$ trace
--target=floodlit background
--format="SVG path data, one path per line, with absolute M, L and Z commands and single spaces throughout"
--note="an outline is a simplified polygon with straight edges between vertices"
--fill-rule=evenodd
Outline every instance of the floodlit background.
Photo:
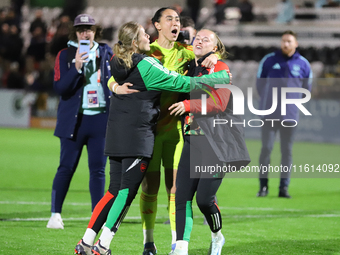
M 293 174 L 289 191 L 293 199 L 277 199 L 279 178 L 272 178 L 269 182 L 269 196 L 265 198 L 256 198 L 259 185 L 256 176 L 251 178 L 225 178 L 217 195 L 223 218 L 223 231 L 227 240 L 222 254 L 340 254 L 340 168 L 335 167 L 340 164 L 340 9 L 338 1 L 292 0 L 292 19 L 288 21 L 278 20 L 279 14 L 283 7 L 280 0 L 252 0 L 254 19 L 249 22 L 240 22 L 241 15 L 238 0 L 229 0 L 221 7 L 222 15 L 217 20 L 214 0 L 197 1 L 193 7 L 199 7 L 196 25 L 216 31 L 231 54 L 226 61 L 233 75 L 233 84 L 240 87 L 245 94 L 249 87 L 255 88 L 256 75 L 259 63 L 263 56 L 279 48 L 281 33 L 289 29 L 298 33 L 299 51 L 310 62 L 314 75 L 312 99 L 306 106 L 313 116 L 301 116 L 293 152 L 293 164 L 304 171 L 306 166 L 330 165 L 339 172 L 328 176 L 327 171 L 320 176 Z M 0 0 L 0 177 L 0 254 L 72 254 L 76 244 L 82 236 L 91 215 L 86 150 L 73 179 L 63 208 L 64 230 L 47 229 L 46 225 L 50 215 L 50 199 L 52 183 L 59 161 L 59 139 L 53 136 L 58 99 L 53 90 L 53 75 L 54 61 L 58 51 L 66 46 L 69 25 L 77 14 L 83 12 L 91 14 L 104 28 L 104 41 L 112 46 L 117 40 L 117 29 L 125 22 L 135 20 L 144 26 L 151 35 L 154 31 L 149 20 L 158 8 L 165 6 L 176 6 L 183 14 L 190 15 L 190 9 L 185 0 L 142 0 L 138 1 L 76 0 Z M 142 254 L 142 231 L 138 206 L 139 200 L 138 196 L 111 245 L 114 255 Z M 159 254 L 167 254 L 170 250 L 170 227 L 162 223 L 167 220 L 167 200 L 163 180 L 159 197 L 159 206 L 155 235 Z M 203 219 L 196 206 L 194 212 L 194 227 L 189 249 L 191 255 L 206 254 L 210 240 L 209 228 L 202 225 Z M 252 161 L 250 166 L 257 166 L 261 146 L 259 128 L 246 128 L 247 143 Z M 272 154 L 272 165 L 280 165 L 280 151 L 278 141 Z M 248 112 L 244 118 L 256 118 Z M 41 21 L 33 23 L 37 17 L 41 17 Z M 259 98 L 255 92 L 254 101 Z

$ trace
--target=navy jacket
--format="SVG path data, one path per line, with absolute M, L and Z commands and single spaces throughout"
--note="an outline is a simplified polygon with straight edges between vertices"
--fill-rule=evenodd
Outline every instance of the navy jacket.
M 54 72 L 54 88 L 56 93 L 60 95 L 60 100 L 57 115 L 57 122 L 54 135 L 59 137 L 72 138 L 74 135 L 80 108 L 82 103 L 82 97 L 84 85 L 84 76 L 77 71 L 75 67 L 75 63 L 74 59 L 77 48 L 72 46 L 64 49 L 59 52 L 56 58 Z M 101 84 L 104 90 L 106 105 L 106 113 L 108 114 L 111 93 L 107 86 L 107 82 L 111 75 L 109 62 L 113 54 L 111 48 L 106 44 L 99 43 L 99 61 L 101 73 Z
M 267 110 L 271 108 L 272 104 L 272 88 L 275 87 L 278 89 L 278 102 L 276 110 L 271 115 L 262 116 L 267 119 L 278 119 L 282 120 L 287 119 L 291 119 L 298 120 L 299 110 L 294 104 L 287 104 L 286 115 L 284 116 L 281 115 L 281 87 L 295 87 L 308 89 L 311 92 L 313 74 L 309 62 L 296 51 L 291 57 L 284 56 L 281 50 L 277 51 L 266 55 L 260 62 L 257 75 L 257 89 L 260 99 L 259 110 Z M 287 98 L 293 99 L 301 98 L 305 95 L 301 93 L 287 93 Z

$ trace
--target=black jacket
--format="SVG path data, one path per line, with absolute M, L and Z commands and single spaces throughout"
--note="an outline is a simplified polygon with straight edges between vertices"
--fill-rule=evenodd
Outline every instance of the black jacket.
M 232 108 L 232 94 L 230 94 L 230 98 L 228 102 L 222 102 L 222 105 L 226 103 L 226 106 L 222 107 L 223 111 L 212 113 L 207 112 L 207 115 L 203 115 L 194 113 L 194 119 L 202 130 L 219 160 L 226 163 L 231 166 L 235 166 L 238 171 L 241 166 L 246 166 L 251 162 L 245 141 L 244 134 L 244 129 L 242 124 L 230 125 L 231 122 L 243 123 L 239 116 L 233 115 Z M 188 75 L 199 76 L 207 74 L 213 70 L 207 69 L 199 64 L 208 56 L 212 53 L 209 53 L 199 60 L 197 67 L 194 61 L 192 61 L 189 68 Z M 223 68 L 227 69 L 229 67 L 219 61 L 214 68 L 214 72 L 219 71 Z M 214 120 L 219 119 L 228 120 L 227 124 L 214 125 Z M 190 99 L 199 99 L 202 93 L 190 93 Z M 216 89 L 217 94 L 222 93 L 224 89 Z M 224 97 L 220 94 L 222 101 Z M 194 105 L 193 101 L 189 104 Z
M 105 154 L 109 156 L 124 157 L 137 157 L 135 156 L 151 157 L 153 152 L 155 124 L 159 115 L 159 100 L 161 91 L 147 91 L 145 85 L 136 65 L 146 56 L 139 54 L 133 54 L 133 67 L 127 70 L 118 62 L 115 56 L 111 61 L 111 72 L 117 82 L 120 84 L 127 82 L 134 84 L 133 89 L 137 89 L 142 92 L 123 95 L 114 94 L 111 99 L 110 106 L 110 111 L 107 127 L 106 137 Z

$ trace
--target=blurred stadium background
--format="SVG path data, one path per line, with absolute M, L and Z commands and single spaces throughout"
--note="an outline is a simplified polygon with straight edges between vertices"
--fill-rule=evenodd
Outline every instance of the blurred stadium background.
M 58 98 L 53 91 L 53 74 L 54 60 L 58 51 L 66 45 L 68 31 L 67 24 L 71 23 L 77 13 L 84 12 L 91 14 L 104 28 L 103 40 L 111 46 L 116 41 L 118 27 L 125 22 L 135 20 L 146 27 L 152 34 L 152 24 L 150 27 L 150 19 L 155 11 L 161 6 L 175 6 L 184 14 L 188 14 L 190 9 L 186 0 L 132 1 L 87 0 L 77 1 L 53 0 L 49 1 L 39 0 L 3 0 L 0 2 L 1 14 L 0 22 L 1 28 L 0 38 L 5 38 L 6 33 L 15 34 L 13 42 L 1 41 L 0 46 L 0 99 L 3 106 L 0 110 L 0 127 L 21 127 L 54 128 Z M 306 141 L 340 143 L 340 108 L 339 104 L 340 92 L 340 30 L 340 9 L 337 0 L 327 7 L 319 7 L 321 0 L 293 0 L 293 19 L 287 23 L 277 22 L 280 0 L 252 0 L 254 19 L 250 22 L 240 22 L 239 0 L 228 0 L 224 6 L 223 21 L 216 25 L 214 0 L 197 0 L 198 11 L 197 26 L 209 28 L 217 32 L 230 54 L 227 63 L 232 71 L 234 84 L 238 86 L 245 92 L 249 86 L 254 88 L 258 64 L 264 55 L 280 47 L 280 34 L 289 28 L 299 34 L 299 52 L 310 61 L 314 75 L 312 98 L 308 105 L 313 117 L 303 116 L 299 124 L 298 140 Z M 247 138 L 259 139 L 259 129 L 247 129 Z M 39 15 L 41 19 L 36 24 L 44 26 L 43 32 L 34 32 L 34 22 Z M 17 32 L 11 32 L 12 26 L 17 26 Z M 9 24 L 10 30 L 6 32 L 5 24 Z
M 89 218 L 89 198 L 86 153 L 82 157 L 79 169 L 76 173 L 66 200 L 64 214 L 66 226 L 61 239 L 60 232 L 45 228 L 49 217 L 51 185 L 58 163 L 59 149 L 58 139 L 53 137 L 58 99 L 53 90 L 53 76 L 54 60 L 59 48 L 66 46 L 69 23 L 78 12 L 90 13 L 104 28 L 104 40 L 110 45 L 117 41 L 117 28 L 126 21 L 135 20 L 151 30 L 150 19 L 158 7 L 174 5 L 185 13 L 188 9 L 187 0 L 127 0 L 121 1 L 95 0 L 0 0 L 0 142 L 2 146 L 0 150 L 0 223 L 1 254 L 13 254 L 13 249 L 28 254 L 72 254 L 72 249 L 81 236 Z M 196 0 L 200 5 L 197 25 L 209 28 L 217 32 L 230 53 L 227 63 L 233 74 L 233 82 L 245 92 L 249 86 L 254 89 L 258 64 L 262 57 L 280 46 L 280 34 L 289 28 L 299 34 L 299 52 L 310 61 L 314 74 L 312 99 L 306 107 L 313 116 L 301 116 L 298 127 L 297 142 L 294 146 L 294 165 L 339 164 L 340 122 L 340 9 L 336 0 L 329 7 L 318 8 L 319 0 L 293 0 L 294 19 L 287 23 L 277 23 L 280 0 L 252 0 L 254 17 L 252 22 L 240 22 L 239 0 L 228 0 L 223 13 L 224 21 L 216 25 L 214 0 Z M 268 199 L 255 198 L 259 181 L 250 178 L 226 179 L 218 194 L 228 237 L 227 250 L 232 254 L 340 254 L 339 239 L 339 178 L 327 179 L 335 176 L 322 175 L 323 178 L 294 178 L 291 186 L 292 200 L 277 200 L 276 186 L 277 180 L 273 180 Z M 141 246 L 142 236 L 140 224 L 126 224 L 117 237 L 117 244 L 132 239 L 138 241 L 116 248 L 116 254 L 135 255 Z M 157 248 L 164 254 L 168 251 L 169 237 L 168 226 L 162 224 L 167 218 L 165 189 L 161 186 L 160 205 L 157 221 Z M 210 237 L 199 212 L 195 206 L 195 226 L 191 246 L 195 255 L 205 254 Z M 247 143 L 252 159 L 251 165 L 257 165 L 260 148 L 260 128 L 246 128 Z M 136 199 L 125 222 L 139 223 L 138 199 Z M 39 15 L 47 31 L 34 31 L 31 26 Z M 279 146 L 276 142 L 272 158 L 273 164 L 280 164 Z M 247 112 L 245 119 L 259 118 Z M 10 33 L 13 41 L 7 40 Z

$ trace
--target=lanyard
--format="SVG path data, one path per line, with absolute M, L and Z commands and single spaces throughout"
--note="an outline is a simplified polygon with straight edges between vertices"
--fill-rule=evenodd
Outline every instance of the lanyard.
M 97 73 L 97 81 L 99 87 L 100 85 L 101 75 L 101 71 L 99 66 Z M 99 47 L 96 51 L 96 58 L 99 58 Z
M 97 81 L 99 87 L 100 85 L 101 71 L 100 69 L 99 69 L 98 68 L 97 75 Z

